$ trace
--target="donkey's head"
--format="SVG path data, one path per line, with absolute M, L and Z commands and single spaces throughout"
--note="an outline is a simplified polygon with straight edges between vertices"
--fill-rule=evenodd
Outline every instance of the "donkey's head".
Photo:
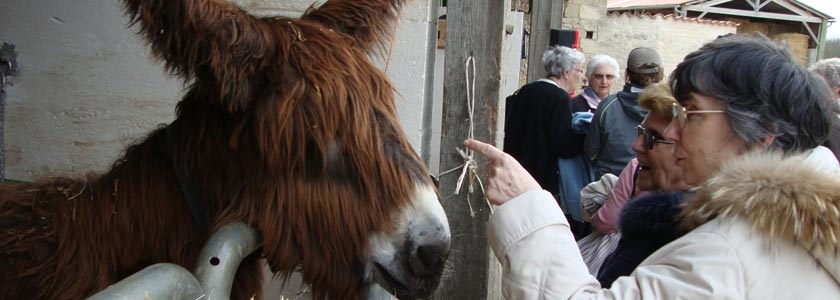
M 397 119 L 394 103 L 394 90 L 383 73 L 372 64 L 367 53 L 381 49 L 403 0 L 336 0 L 308 10 L 300 19 L 277 18 L 255 18 L 223 0 L 190 1 L 125 0 L 126 10 L 167 68 L 190 83 L 188 94 L 178 105 L 177 130 L 185 138 L 178 150 L 183 162 L 177 166 L 196 183 L 212 214 L 209 218 L 215 227 L 229 221 L 244 220 L 259 231 L 263 240 L 263 254 L 273 271 L 284 276 L 298 269 L 317 298 L 353 298 L 374 281 L 401 298 L 429 297 L 437 287 L 450 246 L 450 234 L 447 221 L 429 173 L 405 137 Z

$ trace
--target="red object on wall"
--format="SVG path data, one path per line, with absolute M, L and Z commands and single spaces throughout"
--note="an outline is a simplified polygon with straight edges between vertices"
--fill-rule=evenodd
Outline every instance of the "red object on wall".
M 581 31 L 576 29 L 551 29 L 550 36 L 550 46 L 559 45 L 569 47 L 575 49 L 580 50 L 580 39 Z

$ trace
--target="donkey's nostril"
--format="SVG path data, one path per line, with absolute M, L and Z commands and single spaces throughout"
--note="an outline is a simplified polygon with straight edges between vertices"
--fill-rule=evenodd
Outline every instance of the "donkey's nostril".
M 448 255 L 449 249 L 448 243 L 440 243 L 438 244 L 428 244 L 417 247 L 415 252 L 411 259 L 411 265 L 414 271 L 419 275 L 424 275 L 433 274 L 442 270 L 445 259 Z
M 441 250 L 439 247 L 431 246 L 422 246 L 418 248 L 418 255 L 424 265 L 429 267 L 433 267 L 437 265 L 442 261 L 441 254 Z

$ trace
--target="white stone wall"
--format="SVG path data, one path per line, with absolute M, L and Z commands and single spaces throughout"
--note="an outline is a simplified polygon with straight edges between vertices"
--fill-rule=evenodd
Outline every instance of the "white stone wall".
M 608 14 L 606 6 L 608 0 L 567 0 L 565 4 L 562 25 L 564 29 L 581 29 L 581 50 L 588 58 L 600 54 L 606 54 L 616 58 L 620 65 L 622 79 L 615 85 L 614 90 L 620 90 L 623 85 L 624 70 L 626 66 L 627 55 L 634 47 L 645 46 L 657 49 L 662 57 L 667 76 L 687 54 L 699 48 L 702 44 L 722 34 L 736 33 L 738 22 L 702 20 L 659 15 Z
M 5 116 L 5 158 L 7 179 L 29 180 L 48 175 L 72 176 L 106 170 L 127 145 L 144 136 L 159 124 L 170 122 L 174 117 L 175 106 L 182 93 L 182 81 L 168 77 L 160 63 L 151 60 L 148 49 L 135 33 L 136 29 L 126 27 L 128 18 L 123 14 L 118 1 L 76 0 L 39 0 L 35 1 L 0 1 L 0 41 L 17 45 L 20 76 L 11 80 L 15 84 L 7 89 L 8 95 Z M 416 149 L 421 150 L 421 138 L 424 133 L 422 118 L 431 97 L 430 83 L 434 57 L 430 43 L 434 42 L 435 2 L 431 0 L 413 0 L 405 6 L 395 27 L 395 35 L 389 56 L 380 59 L 380 64 L 390 77 L 398 91 L 397 104 L 403 127 Z M 316 0 L 232 0 L 255 15 L 277 15 L 298 16 Z
M 606 4 L 608 0 L 570 0 L 565 3 L 563 18 L 563 29 L 576 29 L 581 30 L 581 49 L 588 58 L 598 54 L 600 54 L 599 35 L 603 27 L 607 12 Z M 592 33 L 591 39 L 586 36 L 587 31 Z
M 689 19 L 658 15 L 646 15 L 611 14 L 608 15 L 598 36 L 598 42 L 601 53 L 610 55 L 617 59 L 623 72 L 626 67 L 627 54 L 634 48 L 644 46 L 656 49 L 662 58 L 666 76 L 670 74 L 676 66 L 688 54 L 697 49 L 705 43 L 714 39 L 718 36 L 728 33 L 736 33 L 737 23 L 710 21 L 699 21 L 695 19 Z

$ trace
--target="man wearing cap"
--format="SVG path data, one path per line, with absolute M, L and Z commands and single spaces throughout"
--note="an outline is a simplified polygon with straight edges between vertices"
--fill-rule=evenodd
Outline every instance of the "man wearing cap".
M 639 95 L 646 86 L 662 81 L 664 75 L 661 58 L 655 50 L 647 47 L 640 47 L 632 50 L 628 56 L 624 89 L 614 95 L 610 96 L 599 104 L 588 130 L 584 144 L 584 151 L 594 167 L 596 179 L 608 173 L 618 175 L 627 164 L 635 155 L 631 147 L 636 138 L 636 126 L 640 124 L 647 113 L 642 111 L 637 101 Z

